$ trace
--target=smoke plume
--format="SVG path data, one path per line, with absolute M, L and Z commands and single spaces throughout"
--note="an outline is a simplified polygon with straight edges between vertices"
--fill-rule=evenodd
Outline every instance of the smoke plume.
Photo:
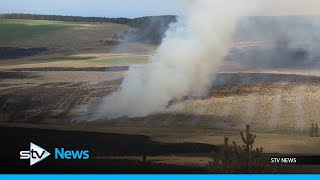
M 272 0 L 190 0 L 188 1 L 180 1 L 183 12 L 179 17 L 177 22 L 171 25 L 164 38 L 161 44 L 147 66 L 141 68 L 131 67 L 127 73 L 119 89 L 115 92 L 102 99 L 98 106 L 97 106 L 88 121 L 103 118 L 112 119 L 124 116 L 133 117 L 142 117 L 165 110 L 171 100 L 180 99 L 186 96 L 201 96 L 210 88 L 215 77 L 220 64 L 228 52 L 232 42 L 232 37 L 237 23 L 240 18 L 245 16 L 260 15 L 266 15 L 301 14 L 308 12 L 316 11 L 315 5 L 318 5 L 317 1 L 308 1 L 286 0 L 284 1 Z

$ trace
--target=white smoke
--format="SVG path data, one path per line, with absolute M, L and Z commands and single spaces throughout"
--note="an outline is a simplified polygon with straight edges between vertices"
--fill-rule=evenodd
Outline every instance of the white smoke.
M 232 40 L 232 35 L 238 19 L 244 16 L 268 14 L 275 15 L 285 13 L 298 13 L 303 12 L 301 6 L 305 10 L 314 7 L 310 4 L 307 8 L 305 1 L 298 1 L 292 0 L 288 1 L 266 0 L 192 0 L 190 1 L 181 1 L 183 9 L 183 14 L 178 18 L 178 22 L 171 26 L 156 53 L 150 60 L 150 64 L 144 68 L 139 68 L 131 67 L 118 90 L 103 99 L 93 112 L 94 116 L 88 120 L 93 120 L 101 118 L 106 118 L 110 119 L 124 116 L 133 117 L 142 117 L 159 112 L 165 109 L 170 101 L 175 99 L 179 99 L 185 96 L 201 96 L 207 91 L 215 77 L 218 68 L 228 51 Z
M 320 4 L 319 0 L 256 0 L 261 3 L 260 6 L 261 6 L 260 10 L 259 15 L 276 16 L 297 15 L 319 15 L 320 5 Z

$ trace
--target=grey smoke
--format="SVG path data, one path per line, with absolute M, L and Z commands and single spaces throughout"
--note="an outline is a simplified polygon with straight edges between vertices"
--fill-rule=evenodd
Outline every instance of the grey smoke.
M 171 25 L 155 54 L 150 60 L 149 65 L 144 68 L 130 68 L 118 90 L 100 100 L 99 104 L 95 106 L 94 111 L 90 113 L 95 115 L 89 118 L 88 121 L 104 118 L 108 119 L 117 118 L 124 116 L 133 117 L 142 117 L 159 112 L 165 109 L 170 101 L 176 99 L 180 99 L 185 96 L 201 96 L 207 92 L 216 76 L 219 66 L 232 47 L 233 35 L 239 21 L 245 17 L 267 15 L 283 15 L 300 14 L 316 12 L 320 7 L 318 2 L 313 0 L 300 1 L 296 0 L 285 0 L 281 1 L 275 0 L 191 0 L 187 1 L 181 1 L 181 6 L 184 10 L 177 22 Z M 297 33 L 292 33 L 294 34 L 284 38 L 287 47 L 291 46 L 290 42 Z M 303 57 L 305 53 L 297 53 L 297 56 Z M 270 34 L 273 36 L 278 32 Z M 255 56 L 249 59 L 256 59 Z M 281 39 L 284 35 L 279 35 Z M 284 11 L 289 14 L 283 14 Z
M 283 17 L 273 16 L 265 17 L 259 16 L 261 17 L 255 17 L 243 18 L 238 24 L 236 32 L 235 30 L 234 38 L 236 42 L 246 41 L 247 42 L 253 42 L 257 41 L 262 43 L 258 44 L 250 45 L 244 48 L 238 48 L 236 47 L 231 50 L 227 57 L 228 60 L 244 63 L 251 67 L 260 68 L 306 68 L 315 67 L 319 68 L 320 46 L 319 42 L 320 38 L 320 33 L 318 30 L 320 27 L 320 16 L 281 16 Z

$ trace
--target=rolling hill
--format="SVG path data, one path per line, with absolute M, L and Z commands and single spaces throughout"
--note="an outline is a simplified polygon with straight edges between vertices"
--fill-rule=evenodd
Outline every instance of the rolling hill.
M 108 23 L 84 23 L 66 22 L 58 21 L 36 20 L 22 20 L 4 19 L 0 19 L 0 35 L 1 33 L 0 42 L 0 46 L 23 47 L 38 47 L 57 48 L 66 47 L 80 49 L 97 46 L 101 40 L 111 40 L 113 36 L 123 31 L 133 29 L 128 26 L 124 25 Z

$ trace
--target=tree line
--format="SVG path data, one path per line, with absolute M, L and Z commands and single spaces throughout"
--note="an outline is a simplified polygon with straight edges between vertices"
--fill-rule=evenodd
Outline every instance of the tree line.
M 129 25 L 129 26 L 137 28 L 143 28 L 146 26 L 150 25 L 150 23 L 155 24 L 160 22 L 160 24 L 169 24 L 172 22 L 176 21 L 176 16 L 172 15 L 153 16 L 149 16 L 136 18 L 130 18 L 118 17 L 114 18 L 102 17 L 92 17 L 74 16 L 52 15 L 34 14 L 16 13 L 12 13 L 10 14 L 0 14 L 0 19 L 20 19 L 41 20 L 63 21 L 72 22 L 86 22 L 107 23 L 112 23 Z

